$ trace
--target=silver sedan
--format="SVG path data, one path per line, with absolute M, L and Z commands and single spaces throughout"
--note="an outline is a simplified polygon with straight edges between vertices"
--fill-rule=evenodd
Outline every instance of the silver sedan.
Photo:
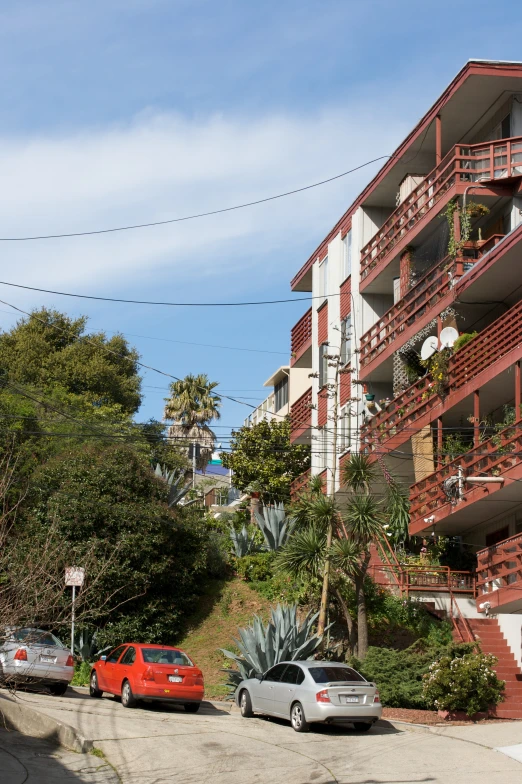
M 51 693 L 58 696 L 64 694 L 74 674 L 74 660 L 69 650 L 50 632 L 32 628 L 8 629 L 0 630 L 0 683 L 8 685 L 21 685 L 40 684 L 48 687 Z
M 289 719 L 295 732 L 308 731 L 310 723 L 351 723 L 357 731 L 368 731 L 383 714 L 377 687 L 353 669 L 342 663 L 323 661 L 293 661 L 279 663 L 266 672 L 241 682 L 236 690 L 235 699 L 243 717 L 248 718 L 258 713 Z

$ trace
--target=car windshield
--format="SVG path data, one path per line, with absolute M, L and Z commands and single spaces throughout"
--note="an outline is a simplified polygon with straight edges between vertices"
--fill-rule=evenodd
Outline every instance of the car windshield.
M 18 642 L 22 642 L 28 645 L 37 645 L 58 647 L 63 648 L 65 647 L 58 638 L 57 638 L 51 633 L 46 631 L 27 628 L 14 630 L 11 634 L 11 639 Z
M 329 683 L 353 681 L 360 682 L 365 682 L 365 679 L 357 672 L 351 668 L 339 666 L 324 666 L 320 667 L 313 667 L 308 670 L 316 683 Z
M 142 648 L 143 659 L 145 663 L 163 664 L 167 664 L 187 666 L 193 666 L 192 662 L 186 654 L 179 650 L 173 649 L 154 649 Z

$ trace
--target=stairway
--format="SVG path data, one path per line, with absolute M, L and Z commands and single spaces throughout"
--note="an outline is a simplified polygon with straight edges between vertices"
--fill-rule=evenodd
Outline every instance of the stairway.
M 512 652 L 501 631 L 497 620 L 488 618 L 469 618 L 468 622 L 475 637 L 480 643 L 483 652 L 497 657 L 498 662 L 495 668 L 498 677 L 506 682 L 504 701 L 497 706 L 492 714 L 500 718 L 522 719 L 522 673 Z

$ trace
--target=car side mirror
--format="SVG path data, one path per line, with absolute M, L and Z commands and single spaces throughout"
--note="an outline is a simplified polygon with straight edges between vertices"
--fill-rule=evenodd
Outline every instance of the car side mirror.
M 262 681 L 264 677 L 264 674 L 262 673 L 256 673 L 255 672 L 254 677 L 260 681 Z
M 105 655 L 103 655 L 100 657 L 100 661 L 105 662 L 106 662 L 107 658 L 107 656 Z

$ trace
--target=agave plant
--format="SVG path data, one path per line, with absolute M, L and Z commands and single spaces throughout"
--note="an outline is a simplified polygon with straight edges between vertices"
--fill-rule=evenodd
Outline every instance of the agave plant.
M 297 605 L 279 605 L 271 610 L 271 617 L 266 626 L 258 615 L 254 616 L 251 626 L 238 629 L 239 639 L 233 640 L 241 652 L 241 656 L 224 649 L 220 649 L 223 654 L 236 663 L 237 669 L 225 670 L 229 677 L 227 684 L 231 690 L 228 696 L 232 696 L 241 681 L 253 676 L 257 672 L 264 672 L 279 662 L 291 660 L 304 660 L 311 657 L 322 642 L 322 638 L 313 633 L 312 629 L 319 615 L 309 612 L 300 624 L 297 618 Z
M 191 488 L 191 483 L 185 483 L 184 474 L 183 472 L 169 471 L 158 463 L 155 470 L 155 476 L 165 481 L 168 486 L 168 504 L 170 508 L 180 503 L 187 494 Z
M 283 546 L 291 533 L 295 524 L 294 519 L 287 517 L 282 503 L 271 506 L 263 506 L 263 516 L 255 509 L 255 518 L 264 537 L 267 549 L 272 551 L 276 551 Z
M 230 532 L 230 536 L 236 557 L 240 558 L 250 554 L 256 549 L 255 540 L 255 535 L 250 536 L 245 525 L 242 528 L 238 533 L 231 524 Z

